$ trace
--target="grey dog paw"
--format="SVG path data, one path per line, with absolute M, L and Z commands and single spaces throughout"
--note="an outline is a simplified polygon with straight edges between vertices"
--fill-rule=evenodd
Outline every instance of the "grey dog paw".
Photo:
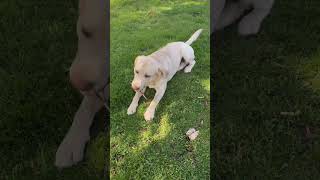
M 243 36 L 252 35 L 257 34 L 258 33 L 260 29 L 261 21 L 258 20 L 254 17 L 250 16 L 246 16 L 247 17 L 243 17 L 245 18 L 241 20 L 238 26 L 238 33 Z
M 64 168 L 69 167 L 76 164 L 82 160 L 84 156 L 84 152 L 86 143 L 89 139 L 89 136 L 79 137 L 81 136 L 67 136 L 60 145 L 56 153 L 55 166 L 59 168 Z

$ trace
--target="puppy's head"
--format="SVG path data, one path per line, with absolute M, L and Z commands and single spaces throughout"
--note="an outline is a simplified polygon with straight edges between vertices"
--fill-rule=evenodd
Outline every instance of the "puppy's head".
M 135 59 L 134 68 L 134 78 L 131 84 L 133 90 L 136 91 L 141 91 L 146 87 L 151 84 L 156 84 L 156 83 L 167 75 L 167 71 L 163 68 L 161 66 L 158 62 L 151 58 L 147 56 L 139 56 Z
M 72 85 L 76 88 L 82 92 L 91 92 L 94 88 L 98 89 L 107 83 L 108 74 L 107 71 L 108 67 L 106 52 L 107 39 L 106 32 L 107 19 L 106 14 L 107 7 L 106 1 L 94 0 L 79 0 L 79 15 L 77 23 L 77 27 L 78 45 L 76 56 L 70 68 L 70 80 Z

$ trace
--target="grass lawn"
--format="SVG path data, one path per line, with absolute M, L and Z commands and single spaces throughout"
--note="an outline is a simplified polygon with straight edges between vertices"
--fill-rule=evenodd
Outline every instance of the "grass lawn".
M 263 24 L 262 30 L 257 37 L 244 38 L 237 35 L 236 25 L 216 34 L 215 46 L 213 50 L 214 82 L 214 93 L 213 102 L 215 109 L 213 115 L 214 123 L 212 136 L 213 140 L 213 172 L 215 179 L 230 179 L 235 180 L 248 179 L 320 179 L 320 71 L 320 36 L 319 32 L 320 26 L 320 2 L 316 0 L 305 1 L 293 0 L 276 1 L 271 14 Z M 299 112 L 294 115 L 281 115 L 281 112 Z
M 86 161 L 75 167 L 61 171 L 57 170 L 54 165 L 55 151 L 72 123 L 73 116 L 79 105 L 81 99 L 79 94 L 69 84 L 67 69 L 70 65 L 75 54 L 77 45 L 76 24 L 78 5 L 78 0 L 56 1 L 47 0 L 43 1 L 31 0 L 27 1 L 9 0 L 1 0 L 0 5 L 0 84 L 1 89 L 0 98 L 0 140 L 1 144 L 0 153 L 0 179 L 48 179 L 101 179 L 103 173 L 104 163 L 103 157 L 104 153 L 103 145 L 106 139 L 101 132 L 97 133 L 97 138 L 92 140 L 87 151 Z M 99 119 L 103 120 L 102 115 Z
M 111 179 L 209 179 L 209 155 L 210 131 L 209 127 L 210 97 L 209 77 L 210 73 L 209 8 L 208 1 L 200 0 L 177 0 L 165 1 L 155 0 L 151 1 L 147 0 L 139 1 L 111 0 L 111 84 L 110 88 L 111 94 L 111 137 L 110 141 L 111 151 Z M 155 91 L 148 89 L 146 93 L 148 100 L 141 99 L 136 115 L 127 116 L 126 111 L 134 95 L 130 84 L 133 77 L 133 63 L 136 56 L 143 54 L 148 55 L 171 41 L 186 41 L 198 28 L 203 28 L 204 32 L 193 45 L 197 62 L 190 75 L 179 71 L 168 84 L 167 90 L 156 111 L 155 118 L 149 125 L 143 118 L 143 114 L 153 97 Z M 185 137 L 186 130 L 194 126 L 199 129 L 201 135 L 193 142 L 189 142 Z

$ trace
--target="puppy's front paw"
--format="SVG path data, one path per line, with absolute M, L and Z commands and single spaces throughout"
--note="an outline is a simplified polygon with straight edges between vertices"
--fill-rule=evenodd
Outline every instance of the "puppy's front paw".
M 151 121 L 154 117 L 154 110 L 152 110 L 146 109 L 148 110 L 144 113 L 144 117 L 147 122 Z
M 62 168 L 69 167 L 79 162 L 83 159 L 85 146 L 87 141 L 89 140 L 89 135 L 84 135 L 68 134 L 64 139 L 60 145 L 56 153 L 55 166 L 59 167 L 57 168 Z
M 186 66 L 184 70 L 185 73 L 190 73 L 196 62 L 196 60 L 195 62 L 194 60 L 190 62 L 189 65 Z
M 128 115 L 131 115 L 135 113 L 136 111 L 137 105 L 133 104 L 131 104 L 128 109 L 127 112 Z

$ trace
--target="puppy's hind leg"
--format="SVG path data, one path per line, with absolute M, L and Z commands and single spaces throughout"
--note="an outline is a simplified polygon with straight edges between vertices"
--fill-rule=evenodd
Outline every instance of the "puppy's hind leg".
M 187 64 L 185 60 L 184 59 L 183 57 L 182 59 L 179 66 L 178 71 L 179 71 L 185 68 Z
M 191 46 L 187 46 L 183 49 L 182 53 L 183 59 L 184 57 L 185 62 L 187 65 L 185 67 L 184 72 L 187 73 L 191 72 L 191 71 L 195 64 L 196 63 L 195 58 L 194 52 Z
M 187 73 L 191 72 L 191 71 L 194 66 L 196 62 L 194 59 L 192 60 L 190 60 L 189 64 L 185 67 L 184 72 Z

